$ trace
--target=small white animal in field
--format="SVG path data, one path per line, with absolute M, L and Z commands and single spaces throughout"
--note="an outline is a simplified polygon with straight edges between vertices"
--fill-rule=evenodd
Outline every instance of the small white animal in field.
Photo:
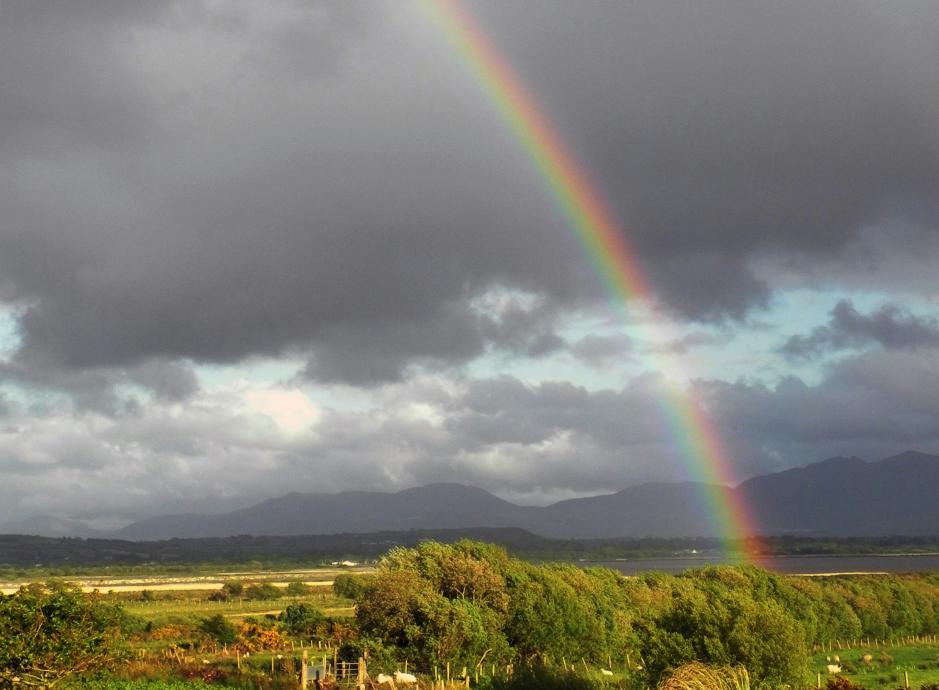
M 398 671 L 394 672 L 394 680 L 396 683 L 405 685 L 408 684 L 416 684 L 417 680 L 415 675 Z
M 602 675 L 605 676 L 612 676 L 614 675 L 612 671 L 607 669 L 601 668 L 600 670 Z
M 836 663 L 840 663 L 840 656 L 836 655 L 834 657 L 834 662 Z
M 827 672 L 830 674 L 837 674 L 842 672 L 842 667 L 838 664 L 828 664 L 827 667 Z
M 393 685 L 393 679 L 391 676 L 381 673 L 379 673 L 376 679 L 378 685 L 391 684 Z

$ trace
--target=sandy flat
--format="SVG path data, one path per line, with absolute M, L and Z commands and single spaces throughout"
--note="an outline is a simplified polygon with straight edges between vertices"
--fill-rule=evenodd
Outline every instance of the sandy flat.
M 98 591 L 130 592 L 146 590 L 157 591 L 188 591 L 199 590 L 208 591 L 221 589 L 225 581 L 233 579 L 234 572 L 200 577 L 96 578 L 81 577 L 77 578 L 57 578 L 78 586 L 85 592 Z M 285 587 L 296 579 L 284 580 L 284 576 L 299 575 L 311 575 L 310 570 L 305 572 L 249 573 L 237 574 L 238 578 L 253 579 L 280 587 Z M 0 583 L 0 593 L 11 594 L 30 581 Z M 304 584 L 314 587 L 324 587 L 333 585 L 333 578 L 328 579 L 301 579 Z M 279 578 L 277 580 L 263 579 L 273 575 Z M 336 571 L 326 571 L 331 575 Z

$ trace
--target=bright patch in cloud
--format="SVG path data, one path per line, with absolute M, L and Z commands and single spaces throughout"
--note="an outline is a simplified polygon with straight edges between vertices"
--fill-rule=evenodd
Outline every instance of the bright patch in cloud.
M 288 433 L 299 433 L 308 429 L 319 419 L 319 410 L 305 394 L 298 390 L 267 388 L 247 390 L 242 396 L 245 406 L 249 412 L 265 415 L 273 420 L 279 428 Z

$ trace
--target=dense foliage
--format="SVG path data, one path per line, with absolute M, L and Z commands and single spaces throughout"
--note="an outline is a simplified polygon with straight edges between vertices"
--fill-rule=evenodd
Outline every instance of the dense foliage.
M 373 574 L 336 576 L 333 594 L 355 600 L 355 620 L 325 616 L 348 602 L 333 598 L 331 609 L 321 593 L 300 594 L 307 586 L 297 581 L 293 598 L 269 583 L 229 581 L 212 596 L 231 603 L 278 596 L 279 616 L 254 604 L 257 615 L 239 618 L 233 605 L 211 606 L 186 616 L 152 605 L 155 593 L 137 595 L 147 618 L 135 619 L 94 595 L 61 585 L 31 586 L 0 600 L 0 688 L 17 682 L 51 686 L 67 673 L 100 668 L 114 658 L 124 636 L 140 649 L 162 650 L 166 662 L 207 674 L 202 655 L 239 653 L 253 662 L 259 652 L 285 654 L 300 640 L 324 641 L 336 648 L 338 660 L 354 661 L 367 650 L 370 670 L 391 670 L 408 659 L 411 669 L 425 674 L 448 664 L 454 673 L 511 664 L 517 673 L 498 676 L 505 687 L 548 686 L 558 677 L 568 684 L 581 680 L 559 670 L 576 665 L 578 677 L 585 667 L 613 666 L 620 688 L 648 688 L 689 662 L 700 661 L 722 668 L 747 667 L 754 688 L 807 687 L 811 646 L 821 643 L 939 634 L 939 575 L 804 578 L 775 575 L 754 567 L 706 567 L 676 575 L 650 573 L 628 578 L 608 569 L 532 563 L 512 558 L 501 547 L 465 540 L 451 545 L 433 542 L 388 551 Z M 599 684 L 609 677 L 590 673 Z M 880 665 L 893 666 L 889 656 Z
M 629 657 L 636 672 L 652 683 L 668 669 L 695 660 L 747 667 L 756 686 L 803 685 L 809 646 L 822 641 L 939 633 L 939 578 L 932 576 L 881 576 L 814 579 L 778 576 L 753 567 L 707 567 L 673 576 L 651 573 L 629 579 L 602 567 L 583 569 L 568 565 L 537 565 L 511 558 L 500 547 L 465 541 L 452 546 L 428 541 L 415 548 L 394 548 L 380 562 L 377 573 L 356 583 L 343 581 L 339 587 L 357 600 L 356 619 L 362 634 L 380 649 L 397 648 L 402 656 L 427 667 L 448 662 L 473 667 L 481 661 L 588 660 L 598 664 L 614 659 L 621 665 Z
M 11 595 L 0 595 L 0 686 L 22 685 L 51 687 L 69 675 L 104 666 L 115 658 L 119 650 L 120 632 L 123 617 L 121 608 L 100 603 L 95 596 L 85 596 L 75 587 L 53 583 L 49 585 L 30 585 Z

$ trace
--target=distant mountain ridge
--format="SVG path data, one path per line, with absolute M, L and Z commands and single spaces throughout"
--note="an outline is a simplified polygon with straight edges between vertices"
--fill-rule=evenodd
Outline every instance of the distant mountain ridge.
M 606 495 L 568 500 L 541 507 L 516 505 L 475 487 L 449 483 L 433 484 L 392 493 L 352 492 L 333 494 L 293 493 L 220 515 L 181 514 L 147 518 L 106 534 L 111 538 L 142 541 L 177 538 L 225 537 L 239 535 L 319 535 L 403 530 L 490 528 L 518 528 L 546 538 L 572 539 L 717 536 L 701 499 L 715 487 L 689 482 L 652 482 Z M 911 451 L 874 463 L 856 458 L 833 458 L 803 467 L 749 479 L 732 490 L 750 509 L 761 534 L 796 534 L 810 536 L 939 535 L 939 457 Z

